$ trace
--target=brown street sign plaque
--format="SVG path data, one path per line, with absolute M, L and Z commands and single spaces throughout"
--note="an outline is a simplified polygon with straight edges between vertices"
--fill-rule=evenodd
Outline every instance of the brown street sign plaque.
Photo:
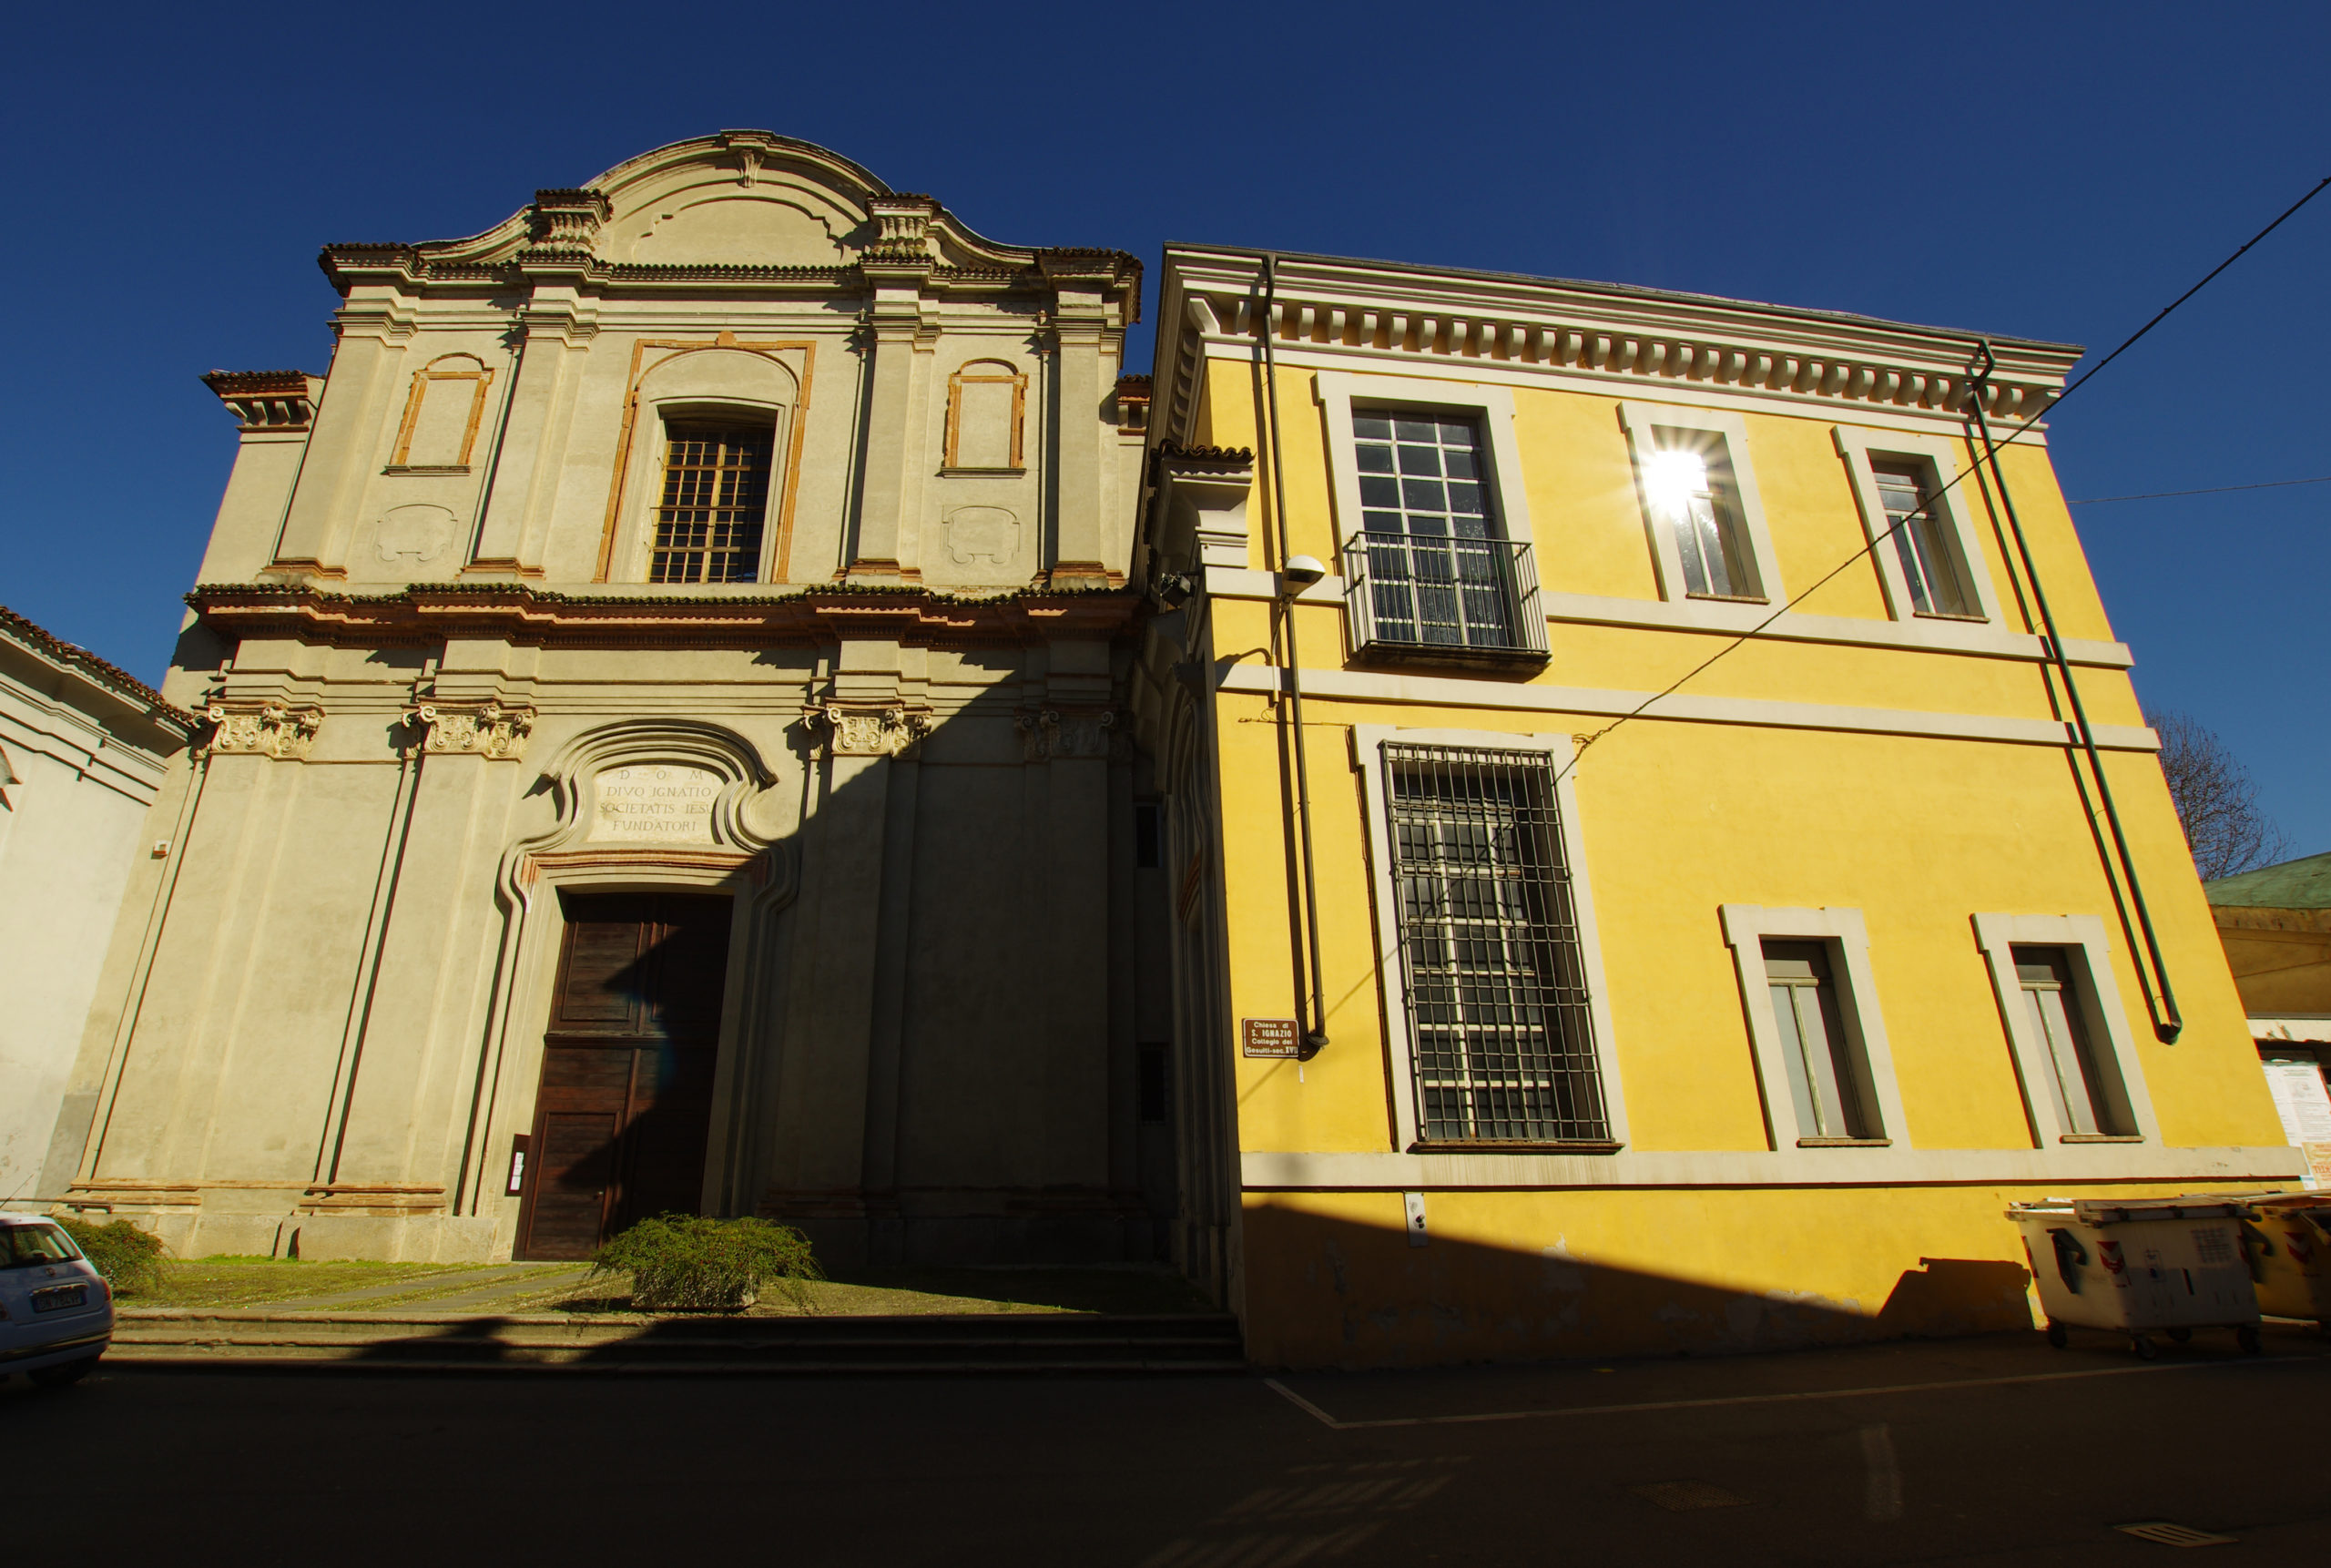
M 1294 1059 L 1298 1055 L 1298 1025 L 1293 1019 L 1244 1018 L 1241 1022 L 1242 1055 L 1249 1057 Z

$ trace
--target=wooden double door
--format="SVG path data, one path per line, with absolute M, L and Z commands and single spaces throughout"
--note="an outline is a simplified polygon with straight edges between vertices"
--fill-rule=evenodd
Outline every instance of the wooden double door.
M 544 1054 L 515 1255 L 527 1259 L 587 1258 L 602 1242 L 640 1218 L 667 1211 L 696 1212 L 702 1194 L 731 919 L 728 897 L 657 893 L 562 896 L 565 929 Z

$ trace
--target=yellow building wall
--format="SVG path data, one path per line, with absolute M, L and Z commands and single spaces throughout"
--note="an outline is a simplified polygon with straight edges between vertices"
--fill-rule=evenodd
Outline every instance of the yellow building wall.
M 1438 1191 L 1426 1194 L 1427 1245 L 1410 1245 L 1400 1192 L 1247 1193 L 1243 1216 L 1246 1345 L 1249 1359 L 1265 1367 L 1352 1368 L 1566 1357 L 1735 1352 L 2030 1329 L 2040 1321 L 2025 1249 L 2005 1207 L 2055 1194 L 2036 1185 L 1868 1188 Z M 2084 1189 L 2086 1196 L 2148 1189 L 2104 1185 Z
M 2032 1151 L 2014 1059 L 1971 917 L 1979 912 L 2098 915 L 2164 1147 L 2248 1147 L 2283 1143 L 2214 925 L 2153 756 L 2108 751 L 2106 765 L 2187 1025 L 2174 1046 L 2159 1043 L 2070 753 L 2064 747 L 1647 718 L 1621 726 L 1586 751 L 1573 780 L 1632 1152 L 1760 1152 L 1769 1148 L 1739 979 L 1719 922 L 1721 904 L 1858 908 L 1908 1126 L 1888 1131 L 1920 1151 Z M 1410 1247 L 1397 1191 L 1247 1191 L 1241 1282 L 1250 1354 L 1267 1364 L 1328 1365 L 1825 1342 L 1889 1333 L 1970 1332 L 2030 1323 L 2021 1244 L 2000 1211 L 2013 1198 L 2117 1189 L 2095 1178 L 2019 1186 L 1978 1179 L 1917 1185 L 1428 1190 L 1430 1245 Z M 1396 1154 L 1383 987 L 1369 854 L 1382 825 L 1369 820 L 1349 733 L 1354 725 L 1582 736 L 1605 729 L 1612 716 L 1352 699 L 1313 689 L 1306 699 L 1328 1046 L 1309 1063 L 1242 1059 L 1235 1074 L 1240 1147 L 1247 1151 Z M 1214 699 L 1233 1017 L 1293 1018 L 1302 984 L 1285 710 L 1270 696 L 1227 690 Z M 1658 590 L 1616 398 L 1514 388 L 1515 420 L 1541 583 L 1548 592 L 1655 601 Z M 2029 657 L 1760 639 L 1691 681 L 1691 695 L 2061 722 L 2044 667 Z M 1785 585 L 1798 592 L 1868 543 L 1828 420 L 1748 414 L 1747 445 Z M 1528 686 L 1650 692 L 1728 643 L 1729 635 L 1557 620 L 1546 668 L 1526 679 L 1476 675 L 1486 693 Z M 1322 414 L 1308 372 L 1282 369 L 1279 393 L 1289 538 L 1281 545 L 1267 468 L 1249 505 L 1251 560 L 1339 555 Z M 2103 642 L 2112 635 L 2043 448 L 2018 446 L 2000 457 L 2062 636 Z M 1257 379 L 1248 366 L 1215 362 L 1204 389 L 1202 440 L 1256 447 Z M 1211 606 L 1214 654 L 1226 666 L 1276 663 L 1273 606 L 1220 597 Z M 2007 631 L 2027 630 L 2003 528 L 1970 481 L 1966 500 Z M 1878 572 L 1866 556 L 1802 607 L 1812 615 L 1887 621 Z M 1344 667 L 1344 615 L 1331 603 L 1295 612 L 1307 669 Z M 2126 673 L 2085 667 L 2081 694 L 2097 725 L 2143 724 Z

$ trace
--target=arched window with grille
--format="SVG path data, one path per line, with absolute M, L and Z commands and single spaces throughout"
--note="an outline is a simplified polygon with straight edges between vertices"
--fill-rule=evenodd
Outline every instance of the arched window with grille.
M 661 491 L 657 509 L 648 581 L 655 583 L 720 583 L 758 581 L 772 468 L 774 433 L 771 427 L 707 422 L 675 422 L 667 425 L 667 446 Z

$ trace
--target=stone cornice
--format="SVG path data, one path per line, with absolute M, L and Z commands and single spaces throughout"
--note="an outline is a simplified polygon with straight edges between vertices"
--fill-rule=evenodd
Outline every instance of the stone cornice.
M 112 717 L 116 710 L 149 721 L 162 732 L 156 755 L 166 755 L 186 742 L 201 722 L 196 716 L 171 704 L 156 690 L 86 649 L 57 637 L 27 618 L 0 606 L 0 637 L 52 671 L 72 705 L 96 716 Z
M 316 401 L 321 395 L 324 378 L 296 370 L 233 372 L 214 370 L 199 379 L 239 417 L 244 432 L 301 432 L 310 427 Z
M 1067 592 L 1028 590 L 988 596 L 954 596 L 928 590 L 812 587 L 747 596 L 673 596 L 575 595 L 516 585 L 416 585 L 396 593 L 361 595 L 321 591 L 302 585 L 198 585 L 186 599 L 209 628 L 229 638 L 280 638 L 330 647 L 426 646 L 449 639 L 494 640 L 536 647 L 707 648 L 810 647 L 840 641 L 877 638 L 919 647 L 1021 646 L 1058 637 L 1115 637 L 1126 632 L 1143 610 L 1139 594 L 1121 589 Z
M 1273 325 L 1283 353 L 1308 349 L 1369 354 L 1391 370 L 1406 361 L 1480 362 L 1608 380 L 1613 392 L 1658 396 L 1657 388 L 1716 388 L 1828 405 L 1951 412 L 1965 405 L 1969 363 L 1981 335 L 1833 312 L 1637 288 L 1325 258 L 1279 257 Z M 1167 248 L 1160 317 L 1175 330 L 1160 336 L 1161 436 L 1181 433 L 1191 411 L 1196 363 L 1206 342 L 1261 335 L 1260 253 L 1176 246 Z M 2073 345 L 1992 338 L 1998 359 L 1988 412 L 2003 420 L 2032 420 L 2047 408 L 2083 351 Z

